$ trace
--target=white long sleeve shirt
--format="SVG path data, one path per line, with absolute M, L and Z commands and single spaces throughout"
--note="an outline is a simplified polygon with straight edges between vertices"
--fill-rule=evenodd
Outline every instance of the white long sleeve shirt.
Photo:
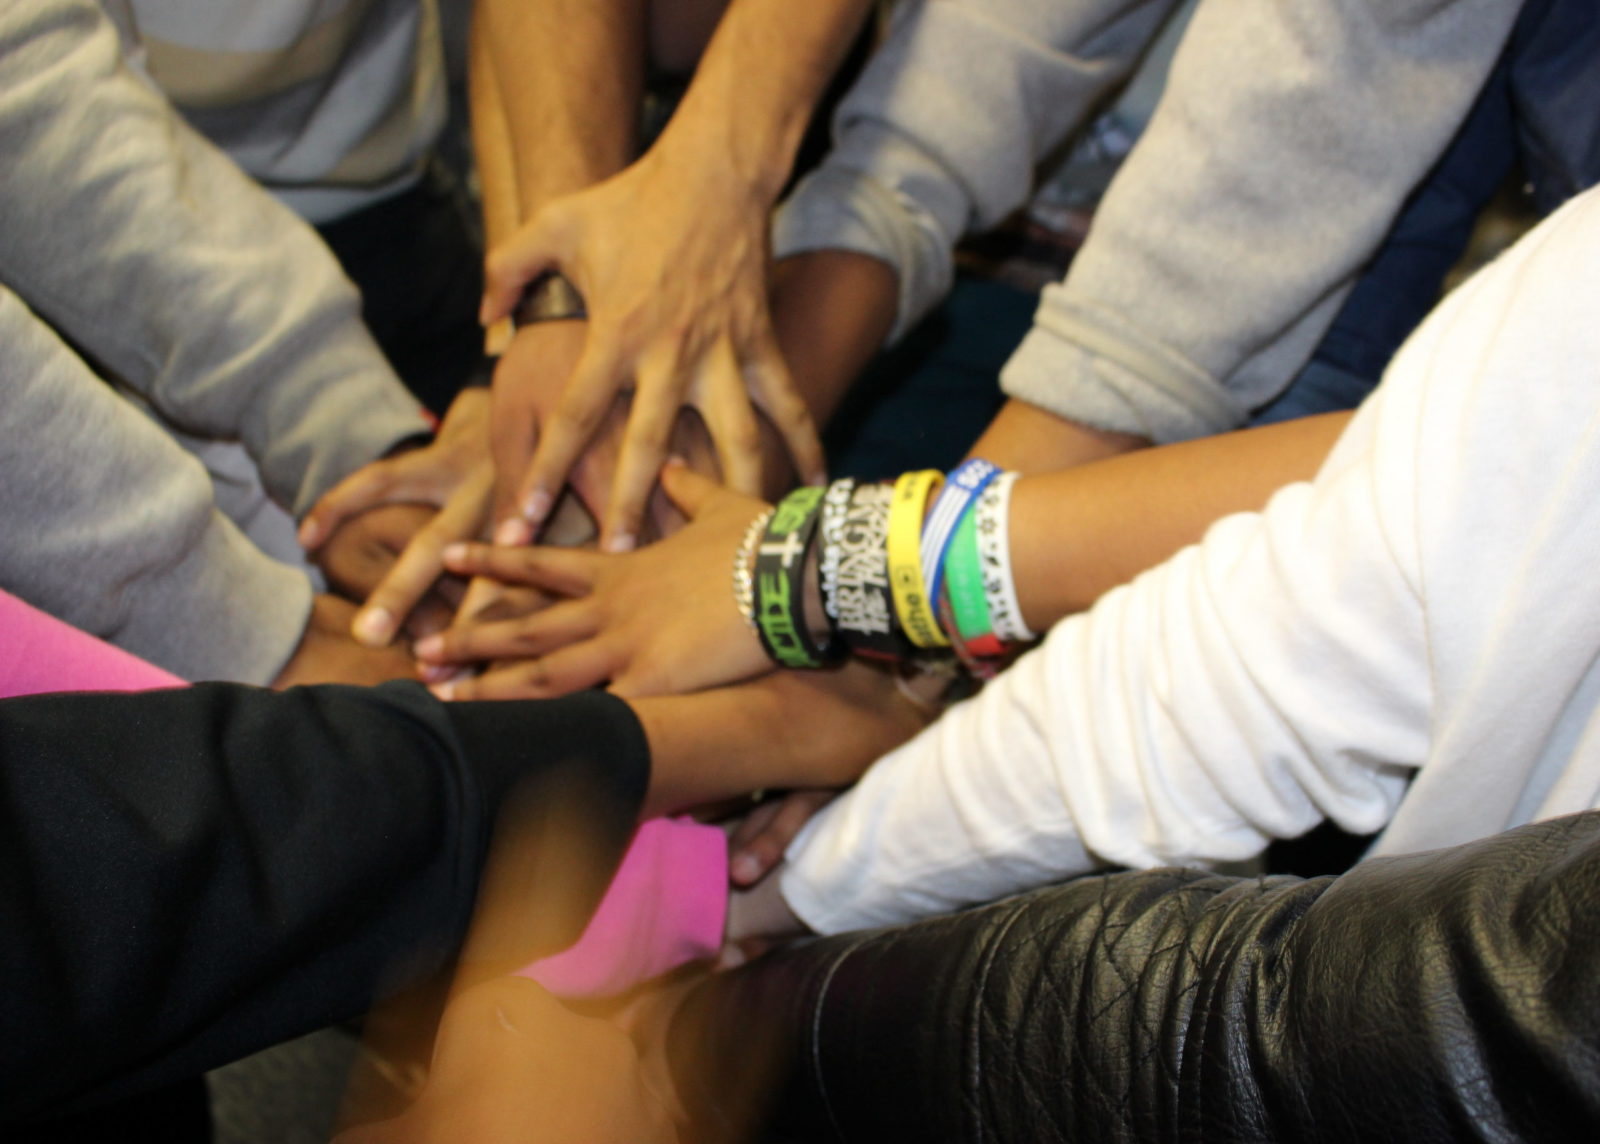
M 1262 512 L 1224 518 L 1197 544 L 1059 626 L 990 687 L 873 767 L 858 786 L 813 821 L 791 847 L 782 891 L 800 916 L 821 933 L 895 922 L 998 897 L 1109 863 L 1141 867 L 1242 858 L 1329 818 L 1358 833 L 1383 829 L 1373 853 L 1392 854 L 1449 845 L 1600 803 L 1600 320 L 1600 199 L 1594 191 L 1575 200 L 1445 302 L 1403 348 L 1377 392 L 1359 412 L 1314 481 L 1285 487 Z

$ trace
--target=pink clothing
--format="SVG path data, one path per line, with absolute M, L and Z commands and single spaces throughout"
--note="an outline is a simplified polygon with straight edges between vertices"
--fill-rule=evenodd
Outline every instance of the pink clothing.
M 58 691 L 130 691 L 183 686 L 185 681 L 133 655 L 47 615 L 6 592 L 0 590 L 0 698 Z
M 579 942 L 562 953 L 533 963 L 522 972 L 561 997 L 592 997 L 615 993 L 694 960 L 713 956 L 721 946 L 728 890 L 726 840 L 721 830 L 686 820 L 655 819 L 641 825 L 611 884 Z M 0 589 L 0 698 L 61 691 L 128 691 L 186 686 L 178 677 L 47 615 Z
M 722 945 L 728 896 L 727 839 L 721 829 L 682 819 L 657 819 L 642 823 L 605 896 L 579 942 L 562 953 L 537 961 L 520 972 L 562 997 L 577 998 L 612 995 L 695 960 L 713 957 Z

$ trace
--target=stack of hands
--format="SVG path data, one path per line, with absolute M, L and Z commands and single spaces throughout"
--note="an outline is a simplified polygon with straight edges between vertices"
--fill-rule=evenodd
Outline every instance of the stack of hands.
M 751 210 L 744 232 L 710 237 L 612 202 L 686 202 L 650 190 L 651 180 L 672 177 L 643 161 L 611 181 L 552 205 L 492 258 L 483 318 L 493 328 L 540 273 L 559 268 L 584 294 L 586 318 L 527 323 L 505 339 L 492 386 L 462 393 L 430 442 L 363 467 L 325 495 L 302 522 L 300 540 L 338 595 L 319 598 L 305 644 L 277 683 L 366 682 L 414 674 L 444 700 L 545 699 L 603 686 L 632 703 L 652 743 L 654 812 L 693 808 L 728 825 L 732 887 L 724 968 L 802 931 L 770 877 L 799 828 L 870 763 L 926 725 L 942 682 L 910 689 L 888 669 L 855 662 L 825 672 L 776 672 L 735 604 L 732 560 L 749 525 L 795 478 L 826 479 L 813 417 L 784 364 L 767 306 L 766 208 Z M 427 1079 L 399 1118 L 345 1133 L 344 1140 L 526 1139 L 531 1124 L 548 1140 L 674 1140 L 680 1112 L 653 1031 L 676 995 L 670 988 L 596 1017 L 574 1013 L 525 978 L 459 983 L 440 1029 Z M 679 243 L 583 240 L 633 216 L 650 236 L 681 235 Z M 867 330 L 862 345 L 876 345 L 882 330 Z M 675 767 L 685 781 L 662 780 Z

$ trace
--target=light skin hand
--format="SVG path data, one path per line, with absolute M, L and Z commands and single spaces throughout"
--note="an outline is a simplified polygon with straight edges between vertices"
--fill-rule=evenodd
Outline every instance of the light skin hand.
M 746 889 L 736 889 L 730 896 L 728 910 L 724 950 L 718 962 L 718 968 L 732 968 L 759 955 L 774 945 L 810 933 L 809 929 L 790 908 L 781 891 L 781 879 L 773 875 Z
M 535 528 L 541 523 L 566 476 L 586 448 L 616 395 L 632 383 L 633 403 L 602 522 L 602 547 L 614 551 L 632 548 L 680 406 L 692 403 L 705 421 L 726 479 L 734 488 L 753 493 L 760 488 L 761 462 L 757 409 L 774 424 L 799 472 L 818 479 L 826 467 L 812 416 L 789 375 L 774 334 L 767 299 L 766 193 L 754 190 L 713 155 L 692 152 L 682 157 L 659 146 L 624 172 L 588 190 L 550 203 L 489 258 L 484 318 L 490 322 L 509 312 L 524 285 L 545 270 L 560 268 L 584 295 L 590 315 L 587 343 L 541 436 L 512 506 Z
M 582 354 L 588 333 L 588 323 L 578 319 L 527 324 L 515 331 L 496 365 L 492 388 L 492 412 L 489 432 L 495 467 L 495 494 L 493 514 L 496 543 L 511 545 L 527 544 L 534 533 L 519 511 L 520 483 L 527 471 L 544 424 L 552 414 L 562 388 Z M 595 465 L 579 465 L 568 475 L 573 484 L 587 484 L 598 475 Z
M 692 523 L 665 540 L 628 554 L 613 556 L 569 549 L 468 546 L 447 551 L 446 563 L 454 572 L 535 587 L 567 598 L 535 614 L 510 620 L 461 624 L 417 644 L 418 657 L 427 665 L 457 665 L 506 659 L 521 660 L 514 670 L 451 683 L 450 698 L 551 697 L 609 681 L 613 690 L 626 697 L 678 693 L 743 679 L 769 670 L 769 660 L 735 606 L 732 591 L 732 557 L 748 525 L 765 507 L 761 501 L 722 488 L 676 463 L 663 470 L 663 485 Z
M 437 609 L 418 610 L 432 594 L 459 601 L 462 587 L 446 575 L 442 554 L 453 544 L 480 537 L 487 525 L 492 488 L 492 465 L 485 455 L 471 475 L 448 498 L 411 539 L 382 580 L 373 589 L 352 623 L 352 634 L 366 646 L 379 647 L 389 644 L 403 625 L 414 637 L 424 636 L 447 625 L 451 617 L 439 615 Z

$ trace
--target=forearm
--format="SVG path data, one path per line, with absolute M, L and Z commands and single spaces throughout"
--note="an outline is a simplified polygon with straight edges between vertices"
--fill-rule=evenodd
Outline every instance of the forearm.
M 878 259 L 846 251 L 824 250 L 800 254 L 780 261 L 775 269 L 771 313 L 782 353 L 797 386 L 819 424 L 826 423 L 854 381 L 880 347 L 894 320 L 896 295 L 895 271 Z
M 588 187 L 621 170 L 634 157 L 645 60 L 645 0 L 539 0 L 477 0 L 471 33 L 473 64 L 480 72 L 472 87 L 475 144 L 490 143 L 491 170 L 483 185 L 491 242 L 507 227 L 526 221 L 550 199 Z
M 0 1120 L 38 1113 L 90 1096 L 109 1099 L 189 1075 L 364 1010 L 378 996 L 443 966 L 465 933 L 492 838 L 560 863 L 562 850 L 581 840 L 612 867 L 630 835 L 648 770 L 638 728 L 619 701 L 595 694 L 542 705 L 442 705 L 413 683 L 374 689 L 306 688 L 284 693 L 217 685 L 138 695 L 70 695 L 11 700 L 0 706 L 0 766 L 7 788 L 6 866 L 28 874 L 5 885 L 8 938 L 0 955 L 10 987 L 0 1011 Z M 552 902 L 596 901 L 610 868 L 588 872 L 578 885 L 524 884 L 524 933 L 546 924 L 544 953 L 575 936 L 583 917 L 541 915 Z
M 797 843 L 784 894 L 807 923 L 826 931 L 956 909 L 1108 863 L 1135 866 L 1229 860 L 1253 855 L 1272 837 L 1294 836 L 1329 815 L 1349 829 L 1370 832 L 1385 823 L 1404 788 L 1403 772 L 1382 762 L 1425 757 L 1426 692 L 1420 608 L 1381 511 L 1405 496 L 1392 486 L 1377 500 L 1371 420 L 1345 449 L 1338 473 L 1282 489 L 1262 514 L 1237 514 L 1216 523 L 1202 541 L 1099 599 L 1092 610 L 1056 624 L 1040 647 L 1020 658 L 971 701 L 951 709 L 927 732 L 877 765 Z M 1047 531 L 1058 528 L 1048 494 L 1031 511 Z M 1062 559 L 1068 569 L 1095 543 L 1089 538 Z M 1122 479 L 1106 461 L 1102 493 Z M 1340 716 L 1329 720 L 1326 695 L 1338 695 Z M 1123 528 L 1137 524 L 1138 511 L 1124 503 Z M 868 853 L 853 842 L 866 835 L 877 840 Z M 1361 727 L 1359 750 L 1351 747 L 1350 727 Z M 1157 453 L 1125 458 L 1129 467 Z
M 694 164 L 716 162 L 732 172 L 764 209 L 771 206 L 788 177 L 797 148 L 817 102 L 871 7 L 869 0 L 833 0 L 797 5 L 780 0 L 732 0 L 708 47 L 681 104 L 655 148 L 664 156 L 682 153 Z
M 482 206 L 485 240 L 488 249 L 493 249 L 515 231 L 521 217 L 514 148 L 496 72 L 495 52 L 486 29 L 489 0 L 482 0 L 476 8 L 469 35 L 468 93 L 474 158 Z
M 1100 459 L 1062 471 L 1027 477 L 1018 482 L 1011 497 L 1010 550 L 1018 598 L 1029 628 L 1042 632 L 1066 616 L 1088 609 L 1101 595 L 1201 539 L 1210 525 L 1229 513 L 1260 510 L 1279 487 L 1314 476 L 1351 417 L 1349 413 L 1335 413 Z

